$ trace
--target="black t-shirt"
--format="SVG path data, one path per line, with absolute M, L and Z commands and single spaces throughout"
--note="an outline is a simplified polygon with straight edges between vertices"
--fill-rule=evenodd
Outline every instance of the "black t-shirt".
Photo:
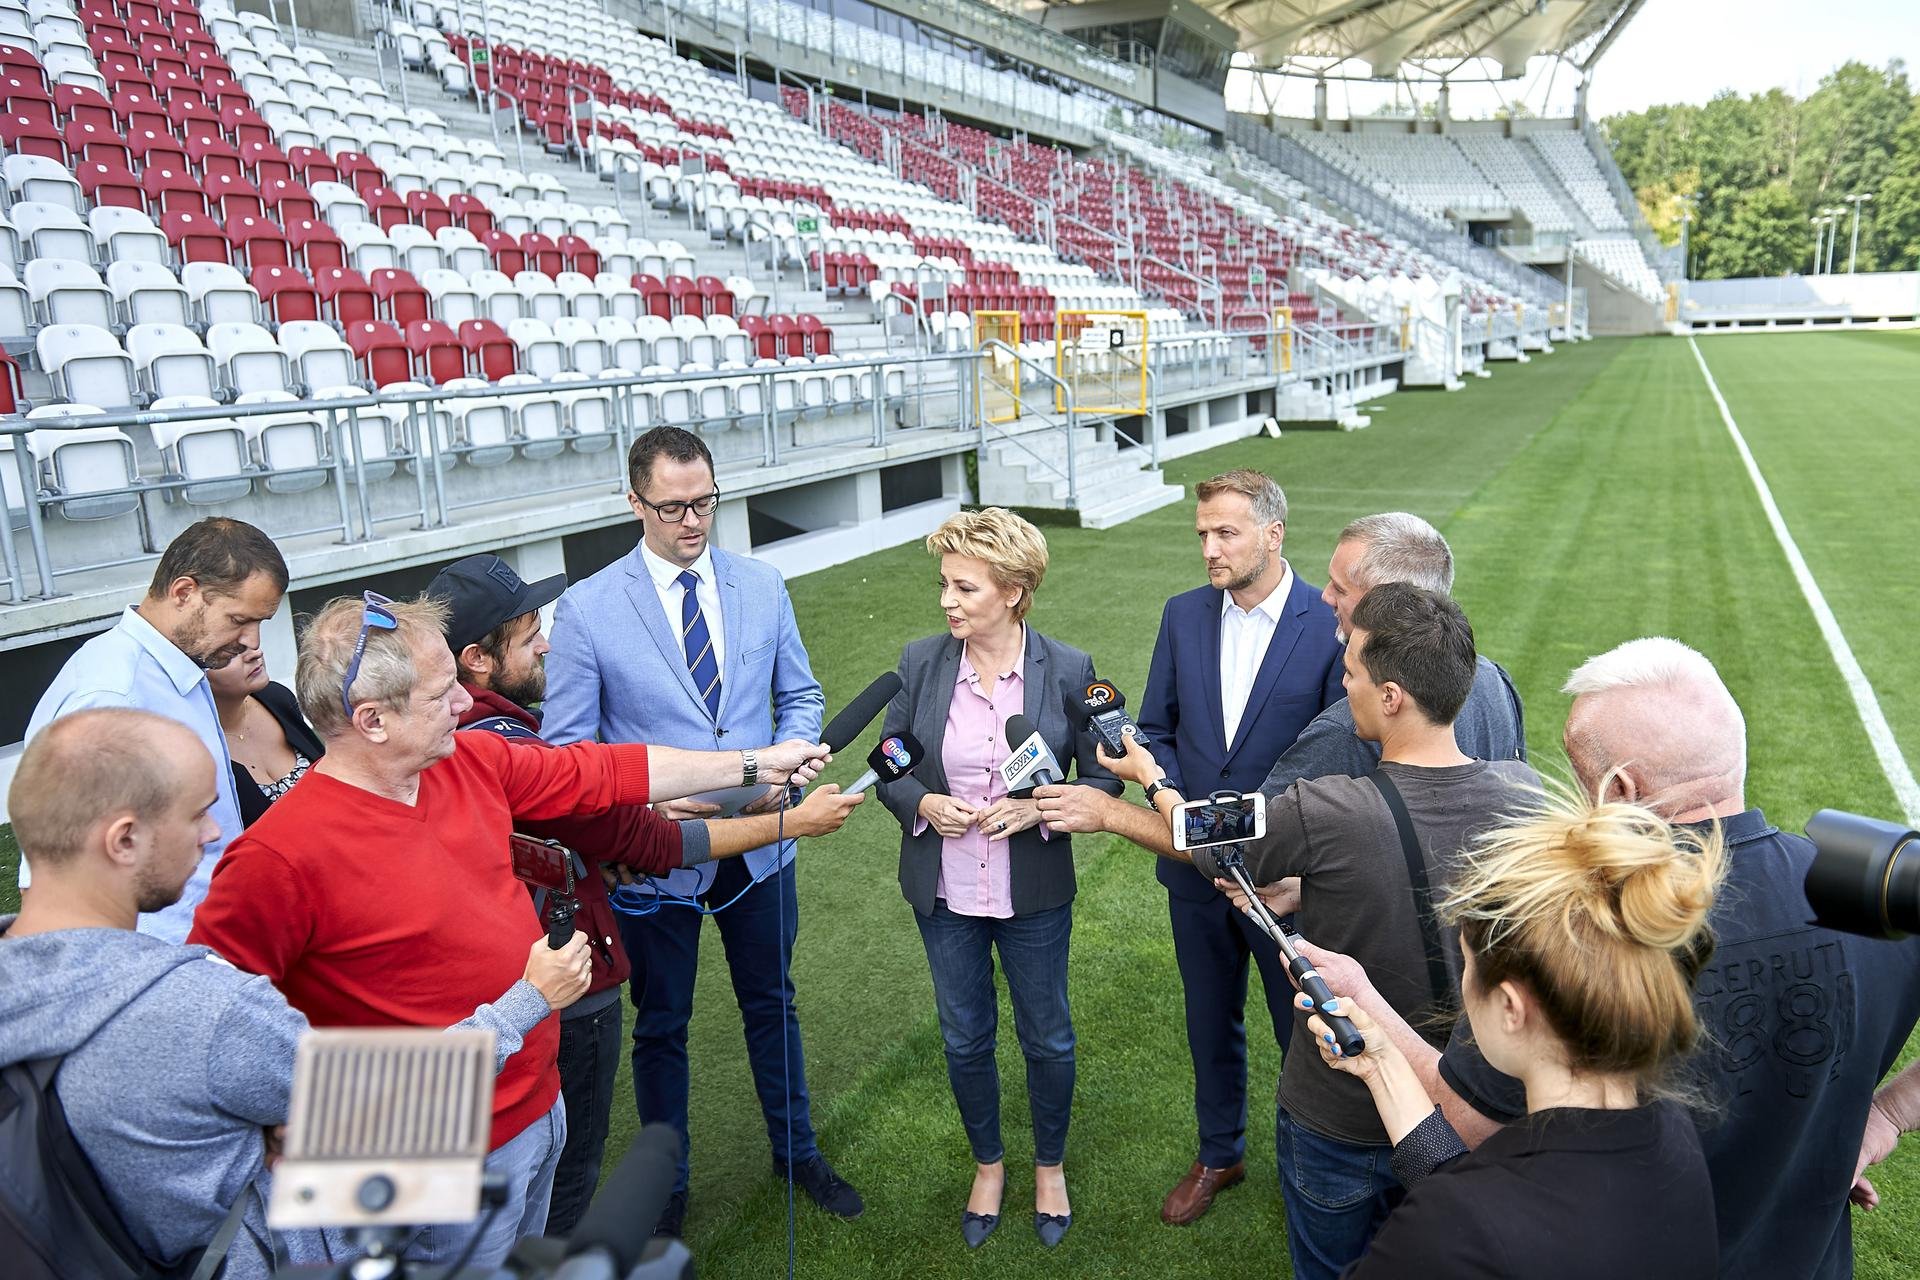
M 1561 1108 L 1545 1110 L 1508 1125 L 1474 1151 L 1420 1180 L 1388 1218 L 1362 1259 L 1344 1274 L 1344 1280 L 1501 1280 L 1639 1280 L 1710 1280 L 1716 1274 L 1712 1195 L 1697 1133 L 1679 1109 L 1668 1103 L 1620 1111 Z
M 1722 1276 L 1842 1278 L 1852 1275 L 1852 1243 L 1847 1198 L 1871 1097 L 1920 1018 L 1920 938 L 1885 943 L 1813 927 L 1803 885 L 1814 851 L 1811 842 L 1775 829 L 1756 808 L 1724 821 L 1730 869 L 1710 918 L 1717 939 L 1715 953 L 1696 984 L 1696 1004 L 1706 1042 L 1693 1067 L 1708 1110 L 1696 1118 L 1715 1192 Z M 1526 1110 L 1518 1082 L 1490 1068 L 1470 1042 L 1463 1018 L 1439 1066 L 1442 1079 L 1488 1118 L 1508 1123 Z

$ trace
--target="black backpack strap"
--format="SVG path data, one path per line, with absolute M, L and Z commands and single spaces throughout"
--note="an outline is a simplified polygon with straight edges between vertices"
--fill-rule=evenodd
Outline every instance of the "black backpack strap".
M 1392 815 L 1398 834 L 1411 886 L 1426 959 L 1434 1010 L 1438 1012 L 1452 1003 L 1453 981 L 1443 952 L 1424 855 L 1414 826 L 1401 793 L 1390 777 L 1382 770 L 1368 775 Z
M 243 1220 L 246 1208 L 257 1193 L 256 1185 L 250 1182 L 237 1198 L 217 1232 L 202 1252 L 198 1265 L 192 1273 L 191 1280 L 211 1280 L 224 1262 Z

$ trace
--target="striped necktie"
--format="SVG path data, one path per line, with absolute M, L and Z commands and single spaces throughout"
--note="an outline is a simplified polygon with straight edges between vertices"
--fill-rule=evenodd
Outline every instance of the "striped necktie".
M 708 626 L 701 610 L 696 591 L 700 579 L 698 574 L 690 569 L 681 571 L 676 580 L 684 589 L 681 614 L 683 644 L 689 669 L 695 686 L 712 715 L 717 719 L 720 700 L 720 674 Z

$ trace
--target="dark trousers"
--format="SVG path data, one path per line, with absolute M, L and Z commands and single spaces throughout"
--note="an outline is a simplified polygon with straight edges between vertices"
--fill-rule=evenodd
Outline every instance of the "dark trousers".
M 568 1136 L 555 1173 L 547 1229 L 548 1235 L 568 1236 L 593 1197 L 601 1169 L 617 1074 L 622 1012 L 618 999 L 594 1013 L 561 1022 L 558 1064 Z
M 1201 1163 L 1214 1168 L 1229 1167 L 1244 1158 L 1247 1115 L 1247 1067 L 1244 1007 L 1247 993 L 1250 955 L 1259 966 L 1276 1042 L 1284 1055 L 1293 1024 L 1292 985 L 1275 944 L 1220 893 L 1199 902 L 1169 893 L 1169 905 L 1176 957 L 1184 988 L 1187 1035 L 1195 1074 L 1194 1094 Z
M 1349 1144 L 1324 1136 L 1297 1123 L 1283 1107 L 1276 1106 L 1277 1163 L 1287 1221 L 1287 1238 L 1295 1280 L 1335 1280 L 1365 1253 L 1369 1242 L 1405 1194 L 1391 1167 L 1392 1146 Z
M 1002 1160 L 999 1081 L 995 1057 L 998 1011 L 993 955 L 996 948 L 1006 977 L 1019 1042 L 1025 1059 L 1036 1164 L 1055 1165 L 1063 1162 L 1075 1079 L 1075 1038 L 1068 1002 L 1067 975 L 1072 905 L 1004 919 L 958 915 L 936 900 L 932 916 L 915 915 L 928 956 L 953 1093 L 976 1161 L 985 1164 Z
M 776 1165 L 803 1164 L 819 1154 L 811 1121 L 800 1034 L 789 971 L 798 918 L 795 872 L 791 863 L 715 915 L 743 1023 L 748 1054 Z M 675 1189 L 687 1187 L 689 1079 L 687 1044 L 703 915 L 685 906 L 665 905 L 649 917 L 620 916 L 621 933 L 633 967 L 630 992 L 635 1011 L 631 1058 L 637 1109 L 641 1124 L 666 1122 L 680 1134 L 683 1152 Z M 713 907 L 731 901 L 752 881 L 743 858 L 724 859 L 702 901 Z

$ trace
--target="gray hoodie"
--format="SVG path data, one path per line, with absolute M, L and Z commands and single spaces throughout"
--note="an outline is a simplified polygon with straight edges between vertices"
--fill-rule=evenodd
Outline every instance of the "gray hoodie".
M 267 1190 L 263 1128 L 286 1122 L 296 1043 L 308 1024 L 266 979 L 241 973 L 201 946 L 181 946 L 128 930 L 101 928 L 67 930 L 15 939 L 4 937 L 14 918 L 0 916 L 0 1063 L 66 1054 L 56 1086 L 73 1131 L 133 1239 L 155 1259 L 170 1259 L 207 1243 L 236 1199 L 258 1186 L 228 1258 L 228 1280 L 253 1280 L 271 1272 L 263 1201 Z

